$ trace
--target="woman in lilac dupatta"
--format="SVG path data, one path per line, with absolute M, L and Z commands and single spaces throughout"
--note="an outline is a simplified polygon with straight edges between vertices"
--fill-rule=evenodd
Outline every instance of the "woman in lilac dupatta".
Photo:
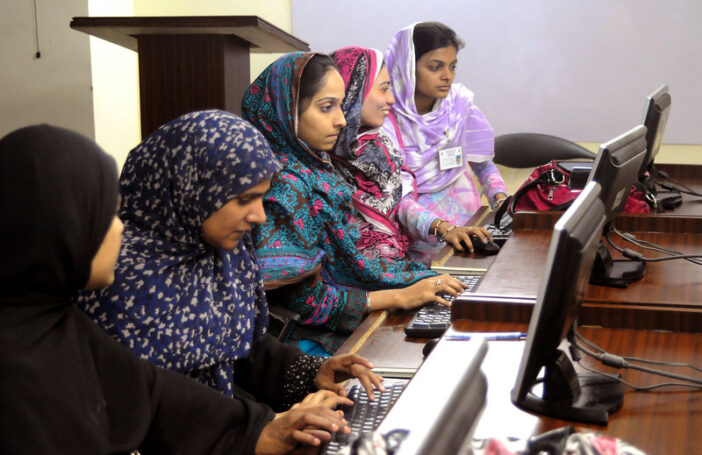
M 334 166 L 338 174 L 354 188 L 353 200 L 356 211 L 355 218 L 361 231 L 361 237 L 357 244 L 358 248 L 367 257 L 408 258 L 411 240 L 431 241 L 431 234 L 428 228 L 418 232 L 417 226 L 404 226 L 399 223 L 399 219 L 406 221 L 412 220 L 412 214 L 422 212 L 428 217 L 432 217 L 431 212 L 418 204 L 415 179 L 412 173 L 403 164 L 403 152 L 401 146 L 381 127 L 395 101 L 390 88 L 390 80 L 381 52 L 374 49 L 358 47 L 346 47 L 335 51 L 332 55 L 346 86 L 346 94 L 341 107 L 347 122 L 333 150 Z M 472 251 L 469 234 L 475 234 L 482 239 L 489 235 L 480 228 L 468 227 L 447 229 L 450 225 L 441 226 L 446 230 L 444 238 L 446 242 L 458 244 L 458 249 L 463 249 L 459 242 L 464 242 Z M 431 222 L 439 223 L 442 217 L 434 213 Z M 420 237 L 409 237 L 410 231 Z
M 495 209 L 507 195 L 507 189 L 492 159 L 494 155 L 494 133 L 487 120 L 473 102 L 473 93 L 461 84 L 454 83 L 457 51 L 464 45 L 452 30 L 440 23 L 421 23 L 404 28 L 395 34 L 387 50 L 386 59 L 396 103 L 393 108 L 405 150 L 405 165 L 415 173 L 419 205 L 427 210 L 400 211 L 401 224 L 412 227 L 411 236 L 417 238 L 429 231 L 441 237 L 453 225 L 463 226 L 481 205 L 481 191 Z M 412 255 L 426 261 L 441 245 L 429 240 L 414 241 L 411 247 Z M 397 136 L 393 123 L 387 120 L 383 128 L 392 136 Z M 481 188 L 474 182 L 473 173 L 477 178 Z M 433 215 L 438 215 L 442 218 L 437 222 Z

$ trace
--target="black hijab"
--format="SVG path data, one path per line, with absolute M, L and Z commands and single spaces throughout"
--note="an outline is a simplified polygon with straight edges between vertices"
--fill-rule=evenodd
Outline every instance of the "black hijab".
M 163 453 L 218 453 L 236 443 L 240 447 L 252 447 L 262 427 L 273 415 L 269 409 L 227 398 L 181 375 L 159 369 L 139 359 L 98 329 L 96 325 L 71 305 L 70 297 L 88 282 L 92 260 L 115 216 L 118 198 L 117 175 L 114 161 L 92 141 L 74 132 L 46 125 L 22 128 L 0 140 L 0 246 L 2 250 L 0 257 L 0 451 L 11 453 L 118 453 L 144 446 Z M 208 424 L 198 426 L 198 419 Z
M 89 278 L 91 263 L 115 215 L 118 197 L 117 174 L 114 161 L 93 142 L 77 133 L 45 124 L 21 129 L 0 140 L 0 211 L 4 220 L 0 225 L 0 241 L 3 251 L 0 261 L 0 385 L 0 427 L 17 432 L 49 425 L 43 432 L 30 437 L 55 439 L 63 434 L 67 440 L 76 431 L 99 436 L 98 428 L 104 425 L 105 402 L 97 387 L 94 368 L 88 360 L 90 347 L 76 320 L 76 313 L 68 298 L 84 286 Z M 72 441 L 41 441 L 42 447 L 65 446 Z M 75 448 L 79 450 L 97 448 L 100 441 L 94 440 Z

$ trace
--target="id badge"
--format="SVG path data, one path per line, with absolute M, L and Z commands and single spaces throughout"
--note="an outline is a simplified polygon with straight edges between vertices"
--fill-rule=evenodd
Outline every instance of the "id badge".
M 444 149 L 439 151 L 439 158 L 440 170 L 445 170 L 454 168 L 459 167 L 463 165 L 462 148 L 460 146 L 452 148 Z

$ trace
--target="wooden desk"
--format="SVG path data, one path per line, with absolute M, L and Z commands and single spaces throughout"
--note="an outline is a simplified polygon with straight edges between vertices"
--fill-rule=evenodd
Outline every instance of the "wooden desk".
M 622 408 L 610 417 L 609 424 L 605 427 L 575 424 L 576 429 L 583 431 L 596 431 L 620 438 L 651 454 L 686 454 L 699 453 L 698 431 L 702 422 L 702 400 L 699 392 L 685 391 L 626 392 Z M 538 417 L 519 410 L 510 402 L 510 393 L 515 381 L 523 344 L 512 342 L 490 342 L 483 369 L 488 379 L 488 396 L 486 408 L 476 430 L 475 437 L 512 437 L 523 438 L 573 423 L 555 419 Z M 581 328 L 581 333 L 587 338 L 613 353 L 660 360 L 692 363 L 698 366 L 702 365 L 702 334 L 678 333 L 667 333 L 645 330 L 629 330 L 590 328 Z M 466 321 L 458 321 L 454 328 L 464 331 L 523 330 L 526 326 L 522 324 L 499 325 Z M 667 381 L 667 379 L 633 371 L 622 371 L 622 375 L 625 380 L 638 385 L 648 385 Z M 667 370 L 702 378 L 702 374 L 693 374 L 691 370 L 666 368 Z M 588 360 L 584 362 L 602 371 L 612 371 L 606 367 L 598 366 Z
M 688 186 L 694 191 L 702 194 L 702 165 L 664 164 L 656 164 L 655 168 L 666 173 L 673 179 Z M 697 217 L 702 216 L 702 198 L 683 194 L 683 201 L 682 205 L 667 213 L 674 216 L 692 216 Z
M 422 350 L 428 339 L 412 338 L 406 337 L 403 330 L 409 321 L 411 314 L 407 312 L 390 310 L 372 312 L 337 351 L 335 354 L 355 353 L 373 360 L 376 367 L 406 369 L 419 367 L 423 360 Z
M 495 341 L 489 343 L 488 354 L 482 366 L 488 380 L 487 404 L 475 432 L 475 437 L 517 438 L 521 439 L 566 425 L 573 425 L 580 431 L 596 431 L 625 440 L 648 453 L 696 453 L 698 443 L 697 433 L 702 423 L 702 405 L 701 392 L 679 391 L 638 392 L 626 391 L 622 408 L 613 415 L 606 427 L 584 425 L 533 415 L 520 410 L 511 403 L 510 394 L 515 382 L 524 342 Z M 583 327 L 579 330 L 585 337 L 612 353 L 659 360 L 692 363 L 698 366 L 702 365 L 702 334 L 661 332 L 648 330 L 630 330 Z M 409 340 L 401 331 L 410 316 L 394 313 L 375 312 L 357 331 L 355 342 L 347 342 L 339 352 L 356 352 L 367 357 L 378 366 L 420 367 L 422 360 L 421 350 L 425 340 Z M 454 323 L 453 329 L 459 331 L 527 331 L 527 323 L 481 322 L 462 320 Z M 645 373 L 626 371 L 620 372 L 625 380 L 638 385 L 647 385 L 668 381 Z M 702 374 L 679 368 L 667 370 L 700 378 Z M 612 370 L 595 364 L 588 359 L 585 363 L 602 371 Z M 443 340 L 440 343 L 458 343 Z
M 702 327 L 702 277 L 700 266 L 683 260 L 647 263 L 645 277 L 624 289 L 589 285 L 580 314 L 581 324 L 621 328 L 642 328 L 679 331 L 700 331 Z M 515 216 L 512 236 L 505 244 L 490 266 L 477 289 L 477 294 L 505 298 L 521 297 L 535 300 L 543 273 L 553 226 L 561 213 L 542 212 L 538 213 L 520 213 Z M 702 218 L 651 214 L 647 215 L 628 215 L 617 217 L 615 224 L 619 230 L 634 234 L 638 238 L 691 254 L 702 254 Z M 462 319 L 528 322 L 531 314 L 531 304 L 506 300 L 495 302 L 492 298 L 469 302 L 456 302 L 452 309 L 452 319 Z M 615 243 L 634 250 L 639 249 L 613 236 Z M 653 257 L 662 255 L 646 252 L 644 256 Z M 614 259 L 622 259 L 621 255 L 613 251 Z

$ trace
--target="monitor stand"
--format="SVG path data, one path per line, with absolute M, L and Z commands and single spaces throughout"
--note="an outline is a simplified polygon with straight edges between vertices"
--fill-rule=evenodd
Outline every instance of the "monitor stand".
M 562 350 L 558 349 L 554 360 L 545 367 L 545 375 L 542 382 L 543 388 L 542 398 L 530 392 L 523 400 L 514 403 L 525 411 L 560 419 L 600 425 L 607 425 L 609 415 L 615 412 L 622 406 L 624 389 L 621 383 L 615 379 L 600 374 L 587 372 L 576 372 L 570 359 Z
M 642 278 L 645 273 L 645 262 L 627 259 L 621 260 L 613 260 L 608 248 L 604 242 L 599 243 L 593 266 L 592 273 L 590 277 L 590 284 L 614 287 L 626 288 L 629 284 Z

